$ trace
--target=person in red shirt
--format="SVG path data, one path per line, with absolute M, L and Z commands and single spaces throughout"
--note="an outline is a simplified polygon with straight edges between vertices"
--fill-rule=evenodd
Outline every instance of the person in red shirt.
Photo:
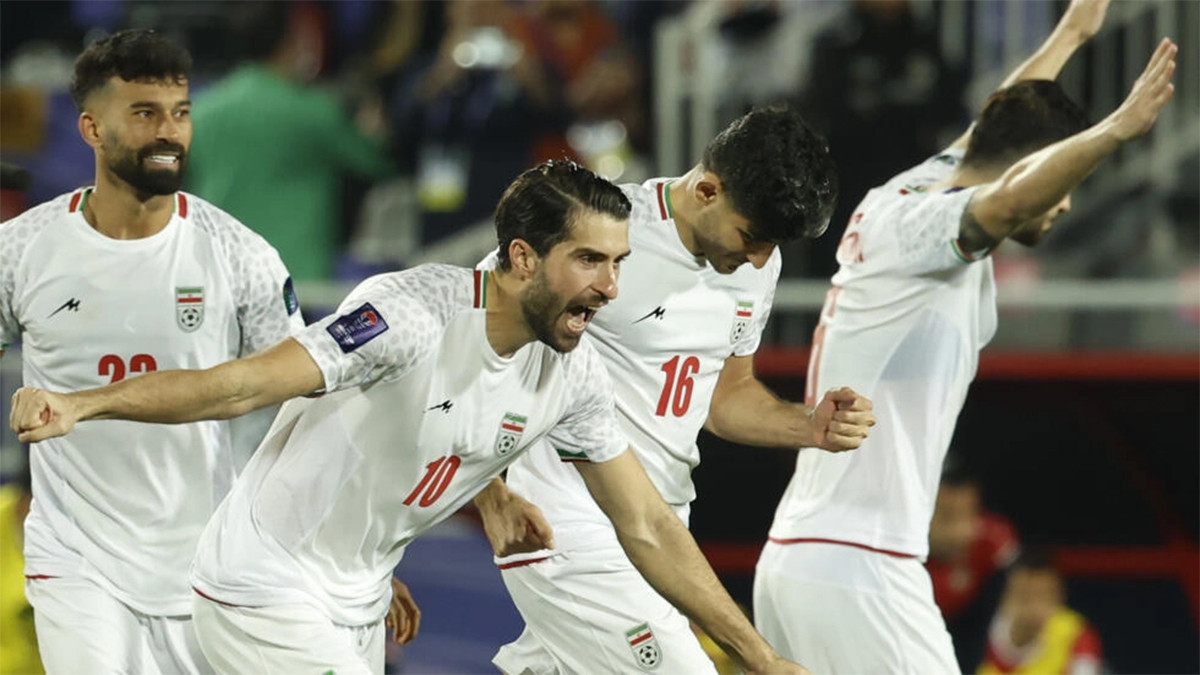
M 926 564 L 933 585 L 935 600 L 947 623 L 961 667 L 966 671 L 974 667 L 982 655 L 983 637 L 1000 595 L 1003 573 L 1019 553 L 1020 545 L 1014 526 L 1006 517 L 982 509 L 980 487 L 974 476 L 961 465 L 951 461 L 943 475 L 930 528 L 930 552 Z

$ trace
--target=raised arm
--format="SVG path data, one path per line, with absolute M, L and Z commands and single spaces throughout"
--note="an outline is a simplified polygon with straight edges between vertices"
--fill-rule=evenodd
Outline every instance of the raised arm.
M 1002 89 L 1022 81 L 1035 79 L 1054 80 L 1075 51 L 1093 37 L 1102 26 L 1110 0 L 1072 0 L 1055 28 L 1039 48 L 1008 75 L 997 89 Z M 966 148 L 970 135 L 970 128 L 951 145 L 949 149 Z
M 871 402 L 848 388 L 829 391 L 816 408 L 781 399 L 768 389 L 754 374 L 752 356 L 732 356 L 727 359 L 718 379 L 705 426 L 709 431 L 724 439 L 747 445 L 767 447 L 817 447 L 834 452 L 858 448 L 875 422 Z
M 1175 58 L 1178 48 L 1171 40 L 1164 38 L 1155 51 L 1144 71 L 1121 106 L 1102 121 L 1079 133 L 1025 157 L 1009 168 L 998 180 L 983 185 L 973 196 L 963 217 L 965 226 L 976 226 L 996 241 L 1002 240 L 1022 224 L 1048 211 L 1058 203 L 1108 156 L 1123 144 L 1146 133 L 1153 125 L 1159 113 L 1175 91 L 1171 79 L 1175 69 Z
M 620 542 L 635 567 L 660 594 L 698 624 L 730 653 L 749 673 L 807 673 L 804 669 L 783 659 L 756 631 L 722 586 L 685 526 L 665 503 L 647 476 L 631 449 L 606 462 L 576 464 L 592 496 L 613 522 Z
M 295 339 L 289 338 L 268 350 L 204 370 L 173 370 L 154 372 L 100 388 L 69 394 L 60 394 L 32 388 L 23 388 L 14 393 L 10 424 L 21 442 L 36 442 L 68 433 L 78 421 L 93 419 L 118 419 L 162 423 L 182 423 L 210 419 L 227 419 L 321 389 L 325 385 L 322 373 L 307 351 Z

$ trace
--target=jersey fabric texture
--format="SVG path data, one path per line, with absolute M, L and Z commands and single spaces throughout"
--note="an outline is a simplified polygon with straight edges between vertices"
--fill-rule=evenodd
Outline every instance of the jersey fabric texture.
M 597 463 L 612 459 L 628 448 L 614 421 L 611 384 L 590 341 L 563 355 L 539 341 L 527 344 L 505 359 L 495 353 L 485 335 L 487 273 L 442 265 L 429 265 L 369 279 L 352 292 L 335 315 L 309 326 L 296 337 L 324 373 L 325 395 L 286 402 L 265 440 L 204 533 L 192 573 L 195 589 L 219 602 L 249 606 L 313 603 L 337 624 L 356 626 L 379 621 L 391 597 L 390 578 L 409 540 L 456 511 L 540 437 L 547 436 L 553 446 Z
M 594 316 L 588 331 L 613 381 L 619 425 L 661 495 L 687 523 L 688 505 L 696 496 L 690 473 L 701 462 L 696 437 L 706 420 L 718 377 L 728 357 L 752 355 L 757 349 L 770 311 L 782 261 L 777 249 L 761 270 L 745 264 L 730 276 L 717 273 L 704 259 L 695 257 L 683 245 L 669 213 L 667 179 L 653 179 L 641 185 L 622 185 L 633 206 L 629 221 L 630 257 L 622 264 L 619 296 Z M 578 459 L 556 447 L 546 452 L 528 453 L 511 466 L 506 479 L 511 489 L 540 507 L 554 529 L 558 550 L 617 544 L 611 523 L 589 495 L 581 477 L 569 463 Z
M 0 345 L 22 340 L 24 385 L 57 391 L 89 389 L 154 370 L 209 367 L 269 347 L 302 326 L 287 273 L 276 251 L 264 240 L 206 201 L 182 192 L 175 194 L 175 212 L 163 230 L 151 236 L 132 240 L 110 239 L 91 227 L 82 214 L 91 188 L 60 196 L 0 225 Z M 232 424 L 214 421 L 179 425 L 150 425 L 124 421 L 91 421 L 78 425 L 69 435 L 34 444 L 30 457 L 34 497 L 25 528 L 26 575 L 81 578 L 90 580 L 136 610 L 149 615 L 188 615 L 192 607 L 187 572 L 200 532 L 233 481 Z
M 996 325 L 995 290 L 991 258 L 975 261 L 957 246 L 960 220 L 975 189 L 927 190 L 929 186 L 951 174 L 962 158 L 958 152 L 936 156 L 870 191 L 854 212 L 838 253 L 840 264 L 814 336 L 807 391 L 810 402 L 823 387 L 847 386 L 872 400 L 878 424 L 856 452 L 836 454 L 810 448 L 800 450 L 793 476 L 778 507 L 770 533 L 771 541 L 834 540 L 924 559 L 928 549 L 928 533 L 943 462 L 960 411 L 977 367 L 979 352 L 994 334 Z

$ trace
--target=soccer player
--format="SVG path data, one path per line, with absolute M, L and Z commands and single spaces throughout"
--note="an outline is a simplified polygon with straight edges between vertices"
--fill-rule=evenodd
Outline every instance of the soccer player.
M 433 264 L 368 279 L 331 315 L 263 353 L 202 371 L 161 372 L 93 391 L 67 395 L 20 389 L 11 421 L 25 441 L 65 432 L 79 419 L 120 417 L 165 423 L 234 416 L 259 406 L 319 392 L 325 395 L 286 402 L 265 440 L 206 529 L 199 545 L 193 575 L 197 632 L 206 654 L 221 672 L 299 672 L 376 673 L 382 670 L 381 618 L 388 599 L 388 580 L 409 541 L 459 508 L 540 438 L 584 461 L 576 465 L 593 496 L 613 521 L 623 547 L 652 585 L 732 651 L 743 667 L 756 672 L 807 672 L 779 658 L 726 594 L 687 531 L 658 494 L 615 423 L 610 380 L 592 344 L 580 340 L 595 312 L 616 296 L 619 266 L 627 255 L 629 201 L 617 187 L 571 162 L 550 162 L 525 172 L 507 189 L 496 210 L 500 263 L 493 273 Z
M 77 59 L 70 91 L 79 109 L 78 131 L 95 152 L 95 185 L 60 196 L 0 225 L 0 347 L 22 338 L 24 385 L 69 391 L 127 379 L 160 369 L 210 366 L 266 348 L 303 326 L 288 275 L 275 249 L 230 216 L 202 200 L 179 191 L 192 135 L 188 80 L 191 58 L 183 48 L 151 31 L 123 31 L 91 44 Z M 223 421 L 168 427 L 107 420 L 31 447 L 33 502 L 24 531 L 25 572 L 42 658 L 50 673 L 109 672 L 196 672 L 209 670 L 192 632 L 188 569 L 201 531 L 233 480 L 235 427 Z
M 754 595 L 756 623 L 768 639 L 786 655 L 822 672 L 958 673 L 950 638 L 934 601 L 928 572 L 922 567 L 941 466 L 981 350 L 996 328 L 995 286 L 989 252 L 1008 238 L 1034 246 L 1047 234 L 1055 217 L 1069 208 L 1069 192 L 1117 148 L 1146 132 L 1172 93 L 1175 45 L 1164 39 L 1120 108 L 1089 129 L 1083 112 L 1052 80 L 1072 52 L 1100 28 L 1107 2 L 1074 1 L 1044 45 L 991 96 L 977 124 L 947 150 L 868 193 L 851 218 L 838 253 L 839 264 L 814 340 L 808 380 L 809 393 L 828 381 L 851 386 L 871 398 L 881 425 L 856 453 L 836 455 L 802 450 L 757 566 Z
M 623 295 L 594 319 L 590 334 L 614 382 L 619 425 L 660 493 L 685 525 L 695 495 L 690 473 L 700 461 L 696 438 L 702 425 L 726 439 L 751 445 L 789 447 L 813 446 L 836 452 L 858 447 L 873 420 L 869 402 L 848 390 L 832 391 L 816 408 L 780 400 L 755 377 L 752 360 L 769 313 L 782 261 L 776 245 L 824 231 L 836 197 L 836 177 L 825 141 L 788 108 L 764 108 L 736 120 L 709 144 L 700 163 L 682 176 L 622 186 L 633 205 L 629 236 L 632 254 L 622 270 Z M 523 455 L 507 472 L 508 489 L 499 479 L 477 499 L 507 587 L 527 626 L 522 636 L 501 649 L 493 661 L 503 672 L 621 672 L 653 667 L 676 673 L 716 672 L 684 617 L 642 579 L 619 545 L 617 533 L 572 466 L 586 460 L 559 446 Z M 543 536 L 553 540 L 553 550 L 520 551 Z

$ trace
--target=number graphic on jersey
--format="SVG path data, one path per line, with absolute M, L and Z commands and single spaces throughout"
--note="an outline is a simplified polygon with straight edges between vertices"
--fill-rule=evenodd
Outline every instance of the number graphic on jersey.
M 698 357 L 690 356 L 684 359 L 680 367 L 681 356 L 675 356 L 664 364 L 661 369 L 666 375 L 666 381 L 656 409 L 656 416 L 665 416 L 670 405 L 670 412 L 677 417 L 683 416 L 689 409 L 694 386 L 693 376 L 700 370 L 700 363 Z
M 834 316 L 837 298 L 841 290 L 840 286 L 833 286 L 827 293 L 817 327 L 814 332 L 805 387 L 805 405 L 812 407 L 817 405 L 819 362 L 823 349 L 827 324 Z
M 445 491 L 461 463 L 461 459 L 457 456 L 452 455 L 440 458 L 428 464 L 426 473 L 416 487 L 404 501 L 403 505 L 410 506 L 417 497 L 425 490 L 418 503 L 419 507 L 428 507 L 438 500 Z
M 110 384 L 124 380 L 127 370 L 125 362 L 119 355 L 109 354 L 102 357 L 98 364 L 98 375 L 105 377 L 110 377 Z M 153 356 L 146 354 L 137 354 L 130 358 L 129 362 L 128 371 L 132 373 L 146 373 L 156 371 L 157 367 L 156 361 Z

